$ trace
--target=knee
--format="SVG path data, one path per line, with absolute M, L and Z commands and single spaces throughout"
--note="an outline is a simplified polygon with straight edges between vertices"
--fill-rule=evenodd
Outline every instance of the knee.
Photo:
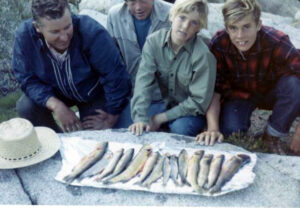
M 28 98 L 23 95 L 22 95 L 16 103 L 16 110 L 19 116 L 25 118 L 29 119 L 28 118 L 32 117 L 33 114 L 36 113 L 34 107 L 35 104 Z
M 188 119 L 184 119 L 184 118 L 182 119 L 178 119 L 172 122 L 172 124 L 168 126 L 170 126 L 170 132 L 173 133 L 190 136 L 196 136 L 200 131 L 204 129 L 205 125 L 204 121 L 198 120 Z
M 300 98 L 299 100 L 300 94 L 300 78 L 299 78 L 295 76 L 285 76 L 287 77 L 283 77 L 280 81 L 280 85 L 279 83 L 280 90 L 278 91 L 283 91 L 286 97 L 287 94 L 288 95 L 295 101 L 300 103 Z

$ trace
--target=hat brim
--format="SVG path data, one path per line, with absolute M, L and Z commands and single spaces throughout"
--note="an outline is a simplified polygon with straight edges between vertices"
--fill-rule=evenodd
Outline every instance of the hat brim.
M 23 160 L 16 161 L 12 161 L 6 160 L 0 157 L 0 169 L 10 169 L 26 167 L 32 165 L 39 163 L 53 156 L 58 150 L 60 146 L 60 141 L 59 137 L 52 129 L 45 127 L 35 127 L 35 130 L 37 134 L 39 140 L 41 144 L 41 148 L 39 152 L 37 154 L 30 158 Z

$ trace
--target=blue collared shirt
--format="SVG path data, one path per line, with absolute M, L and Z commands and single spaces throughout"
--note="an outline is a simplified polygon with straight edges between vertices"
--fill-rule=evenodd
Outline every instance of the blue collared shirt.
M 125 65 L 122 60 L 113 40 L 104 27 L 90 17 L 82 15 L 72 15 L 74 33 L 64 62 L 59 62 L 53 56 L 49 50 L 44 39 L 35 29 L 32 23 L 32 19 L 26 21 L 20 26 L 16 32 L 13 59 L 13 68 L 17 79 L 26 95 L 39 105 L 44 106 L 49 98 L 58 94 L 79 102 L 88 102 L 97 98 L 102 97 L 106 100 L 105 110 L 111 114 L 119 114 L 122 110 L 127 101 L 127 97 L 130 93 L 131 89 L 130 78 Z

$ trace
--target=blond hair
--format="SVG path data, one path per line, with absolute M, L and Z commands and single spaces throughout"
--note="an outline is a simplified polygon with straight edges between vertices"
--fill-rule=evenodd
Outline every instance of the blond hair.
M 242 19 L 246 16 L 250 14 L 252 14 L 253 17 L 257 25 L 259 23 L 261 14 L 261 7 L 257 0 L 227 0 L 222 9 L 223 16 L 224 18 L 224 23 L 227 28 L 228 24 L 233 23 Z
M 205 0 L 176 0 L 174 4 L 170 10 L 169 15 L 169 19 L 171 20 L 177 15 L 181 13 L 187 13 L 191 12 L 196 11 L 199 13 L 200 18 L 199 20 L 201 29 L 202 28 L 207 28 L 207 22 L 208 10 L 207 1 Z

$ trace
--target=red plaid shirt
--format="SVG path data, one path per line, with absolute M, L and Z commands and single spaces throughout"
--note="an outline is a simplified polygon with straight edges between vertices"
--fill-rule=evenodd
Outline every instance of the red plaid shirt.
M 228 34 L 225 30 L 219 31 L 215 34 L 210 43 L 210 48 L 217 60 L 217 74 L 216 87 L 215 91 L 221 94 L 223 98 L 227 99 L 238 98 L 247 99 L 253 96 L 259 98 L 267 94 L 274 86 L 280 77 L 284 75 L 295 75 L 300 77 L 300 50 L 297 50 L 290 41 L 288 36 L 282 32 L 270 27 L 263 26 L 258 33 L 256 42 L 254 44 L 244 57 L 242 57 L 238 50 L 231 42 Z

